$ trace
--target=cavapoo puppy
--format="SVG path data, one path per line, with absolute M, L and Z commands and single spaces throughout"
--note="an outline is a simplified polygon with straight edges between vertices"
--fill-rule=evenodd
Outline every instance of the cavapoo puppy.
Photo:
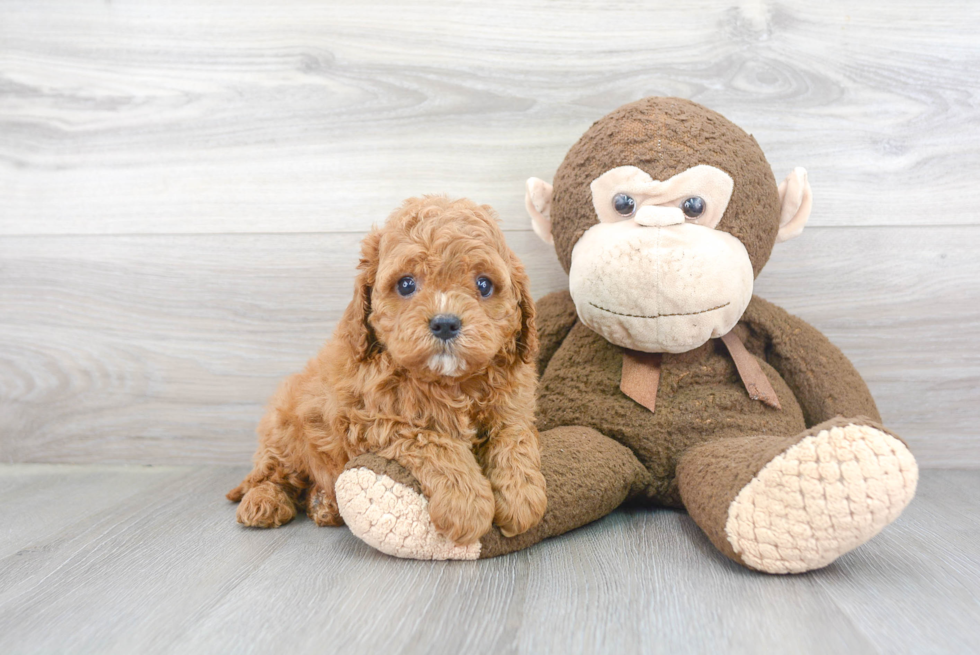
M 364 238 L 354 296 L 330 340 L 302 372 L 285 380 L 258 427 L 259 443 L 252 472 L 227 497 L 240 502 L 236 519 L 246 526 L 277 527 L 293 519 L 299 506 L 319 525 L 342 525 L 333 484 L 350 458 L 369 452 L 397 461 L 416 477 L 429 501 L 430 517 L 436 529 L 460 545 L 475 542 L 496 523 L 506 537 L 519 534 L 538 524 L 546 508 L 545 482 L 540 470 L 538 437 L 534 422 L 537 341 L 533 305 L 524 268 L 506 244 L 491 208 L 463 200 L 431 196 L 406 200 L 381 229 L 376 228 Z

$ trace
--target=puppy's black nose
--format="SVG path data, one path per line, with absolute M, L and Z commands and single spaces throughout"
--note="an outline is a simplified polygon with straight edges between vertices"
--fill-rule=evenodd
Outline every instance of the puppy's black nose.
M 446 341 L 453 339 L 457 336 L 461 328 L 461 320 L 457 315 L 439 314 L 430 320 L 430 329 L 434 336 L 441 340 Z

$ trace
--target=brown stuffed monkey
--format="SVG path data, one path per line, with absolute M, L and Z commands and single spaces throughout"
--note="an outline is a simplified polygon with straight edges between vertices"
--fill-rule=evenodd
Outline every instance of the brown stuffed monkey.
M 795 573 L 820 568 L 874 536 L 910 503 L 917 481 L 917 463 L 903 442 L 880 425 L 880 416 L 865 383 L 845 356 L 813 327 L 751 293 L 775 243 L 800 235 L 810 213 L 811 195 L 805 171 L 796 168 L 779 186 L 755 139 L 718 114 L 692 102 L 673 98 L 648 98 L 623 106 L 596 122 L 570 150 L 551 184 L 530 178 L 526 202 L 536 234 L 552 245 L 569 277 L 569 290 L 551 294 L 538 301 L 539 368 L 538 424 L 549 507 L 540 525 L 509 539 L 495 528 L 475 544 L 459 547 L 433 531 L 419 485 L 398 464 L 369 455 L 352 460 L 336 484 L 341 512 L 354 534 L 379 550 L 404 557 L 471 559 L 513 552 L 600 518 L 625 502 L 686 509 L 721 553 L 750 568 L 771 573 Z

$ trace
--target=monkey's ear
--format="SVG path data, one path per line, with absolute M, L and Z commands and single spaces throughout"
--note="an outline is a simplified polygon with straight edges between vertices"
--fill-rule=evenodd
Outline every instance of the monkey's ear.
M 776 240 L 777 243 L 784 242 L 797 236 L 802 232 L 811 212 L 812 204 L 812 194 L 806 170 L 801 167 L 797 167 L 779 184 L 778 189 L 781 204 L 780 225 Z
M 534 232 L 546 243 L 553 245 L 553 238 L 551 230 L 550 212 L 554 186 L 538 178 L 532 177 L 526 181 L 526 196 L 525 200 L 526 208 L 530 216 Z

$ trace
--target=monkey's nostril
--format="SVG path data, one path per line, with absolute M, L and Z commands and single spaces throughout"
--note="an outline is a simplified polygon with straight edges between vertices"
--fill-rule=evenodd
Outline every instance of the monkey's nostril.
M 440 314 L 431 319 L 430 324 L 430 329 L 434 336 L 439 339 L 445 341 L 451 340 L 457 336 L 461 328 L 462 322 L 460 318 L 456 315 Z

